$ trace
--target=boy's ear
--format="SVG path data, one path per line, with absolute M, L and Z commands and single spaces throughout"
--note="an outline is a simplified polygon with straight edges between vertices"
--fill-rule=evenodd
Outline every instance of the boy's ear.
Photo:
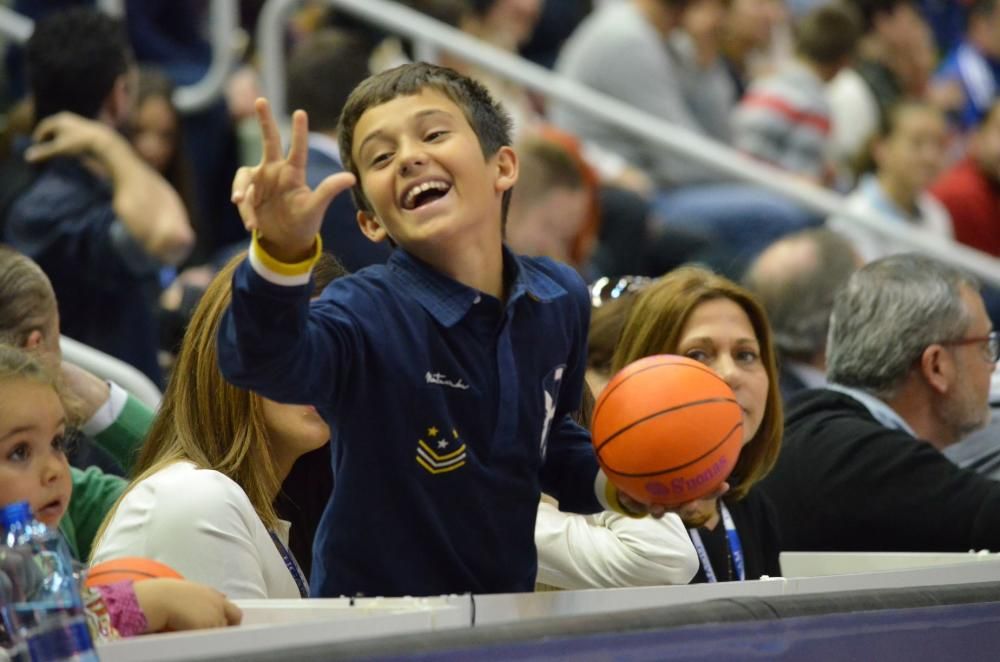
M 357 221 L 362 233 L 372 241 L 376 243 L 383 241 L 388 237 L 387 232 L 374 214 L 359 210 L 357 213 Z
M 509 146 L 501 146 L 494 158 L 496 162 L 497 172 L 497 176 L 495 186 L 497 192 L 502 193 L 511 189 L 517 181 L 519 169 L 518 158 L 514 149 Z

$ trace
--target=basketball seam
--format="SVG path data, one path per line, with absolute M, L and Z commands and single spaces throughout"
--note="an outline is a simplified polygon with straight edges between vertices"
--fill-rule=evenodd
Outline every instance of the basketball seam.
M 591 416 L 591 420 L 597 420 L 598 414 L 607 398 L 616 390 L 630 379 L 649 370 L 667 365 L 674 365 L 699 370 L 707 374 L 728 385 L 719 375 L 703 364 L 693 365 L 686 362 L 668 358 L 664 361 L 649 365 L 627 376 L 608 390 L 602 393 L 596 406 L 594 411 Z M 677 358 L 685 358 L 678 355 Z
M 626 473 L 617 471 L 605 465 L 605 470 L 623 477 L 640 478 L 656 476 L 681 470 L 702 460 L 713 453 L 725 443 L 726 443 L 737 429 L 741 429 L 744 425 L 740 421 L 724 436 L 720 442 L 700 456 L 684 464 L 668 468 L 653 472 L 643 473 Z
M 159 576 L 150 572 L 127 568 L 121 569 L 116 569 L 110 570 L 104 570 L 96 572 L 88 572 L 87 577 L 88 579 L 100 577 L 104 575 L 115 574 L 125 574 L 140 575 L 151 578 L 155 578 Z
M 693 401 L 658 411 L 636 420 L 608 436 L 609 437 L 596 446 L 596 451 L 598 455 L 603 448 L 617 437 L 626 432 L 632 428 L 656 417 L 669 413 L 700 405 L 716 403 L 726 403 L 739 404 L 734 398 L 716 398 Z

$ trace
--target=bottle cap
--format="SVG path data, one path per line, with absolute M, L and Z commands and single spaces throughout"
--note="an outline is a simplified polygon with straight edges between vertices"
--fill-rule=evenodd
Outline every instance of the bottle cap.
M 0 529 L 9 530 L 13 524 L 26 524 L 32 521 L 33 517 L 29 503 L 26 501 L 20 501 L 8 505 L 0 509 Z

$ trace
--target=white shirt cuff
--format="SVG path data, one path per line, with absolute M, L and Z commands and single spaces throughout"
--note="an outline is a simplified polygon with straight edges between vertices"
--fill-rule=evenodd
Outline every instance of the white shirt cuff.
M 128 394 L 122 387 L 111 381 L 107 381 L 111 392 L 108 399 L 80 429 L 86 436 L 95 437 L 112 425 L 122 413 L 128 400 Z
M 619 512 L 620 508 L 615 507 L 609 502 L 607 490 L 608 488 L 608 479 L 602 470 L 599 469 L 595 479 L 595 493 L 598 500 L 602 506 L 606 511 Z

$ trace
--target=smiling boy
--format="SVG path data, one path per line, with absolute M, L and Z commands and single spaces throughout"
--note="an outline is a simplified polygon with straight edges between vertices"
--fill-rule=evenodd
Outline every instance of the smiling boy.
M 415 595 L 532 591 L 537 567 L 533 530 L 540 489 L 555 496 L 564 510 L 587 513 L 621 503 L 598 467 L 587 432 L 569 419 L 581 400 L 589 303 L 585 285 L 572 270 L 549 260 L 518 257 L 503 247 L 503 217 L 519 169 L 506 114 L 481 85 L 450 70 L 414 63 L 378 75 L 359 85 L 346 104 L 338 133 L 346 170 L 310 190 L 304 183 L 306 117 L 299 111 L 293 117 L 292 146 L 284 160 L 276 128 L 263 99 L 257 105 L 266 148 L 260 165 L 237 172 L 232 195 L 254 240 L 249 258 L 235 273 L 233 302 L 220 330 L 220 364 L 224 375 L 234 383 L 279 401 L 314 405 L 331 426 L 335 486 L 316 537 L 311 595 Z M 361 229 L 373 241 L 390 241 L 397 247 L 389 261 L 335 282 L 310 306 L 308 285 L 323 211 L 331 198 L 352 185 Z

